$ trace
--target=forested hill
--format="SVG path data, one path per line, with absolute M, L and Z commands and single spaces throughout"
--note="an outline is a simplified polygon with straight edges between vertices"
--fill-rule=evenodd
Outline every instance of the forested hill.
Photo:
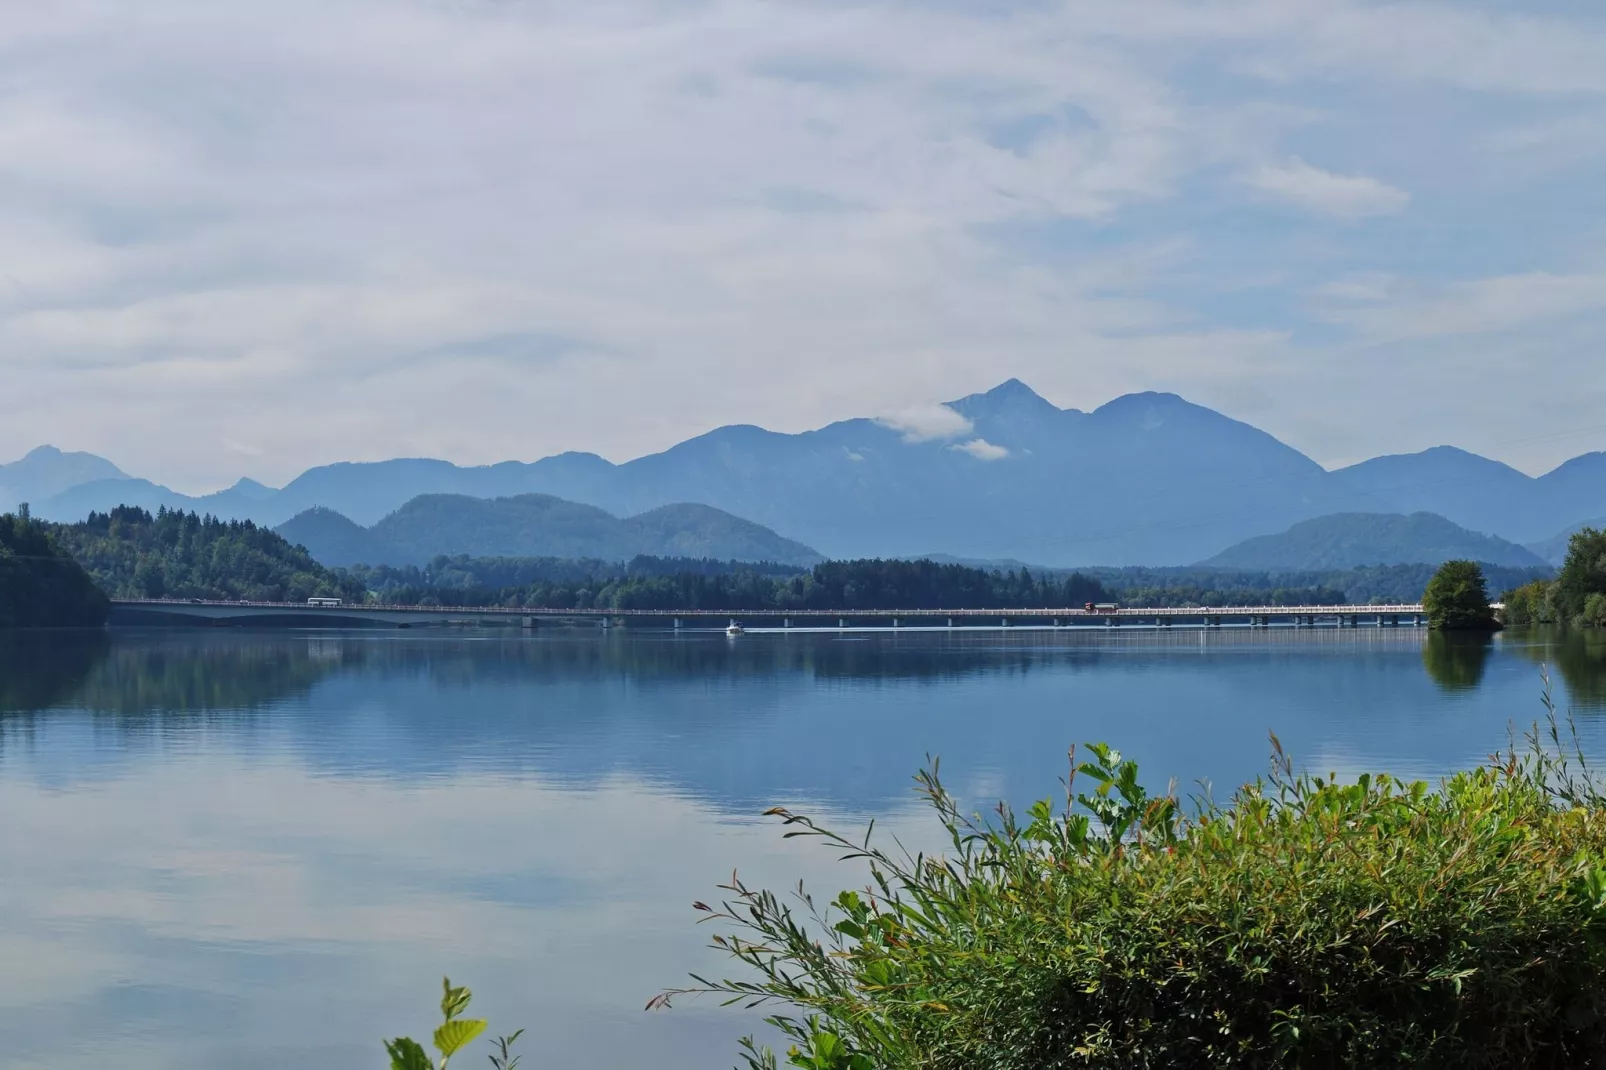
M 670 505 L 622 519 L 596 507 L 537 493 L 489 500 L 458 495 L 419 495 L 368 529 L 328 509 L 311 509 L 276 529 L 327 565 L 421 566 L 438 556 L 525 558 L 597 558 L 619 562 L 639 555 L 774 561 L 807 566 L 819 561 L 821 555 L 760 525 L 705 506 L 690 504 Z
M 1410 515 L 1348 513 L 1321 517 L 1297 523 L 1282 533 L 1249 538 L 1202 563 L 1207 567 L 1259 569 L 1343 569 L 1374 565 L 1427 564 L 1436 566 L 1448 560 L 1472 560 L 1487 564 L 1517 567 L 1543 567 L 1547 562 L 1532 551 L 1500 538 L 1467 530 L 1436 514 L 1421 512 Z
M 108 613 L 108 600 L 81 567 L 56 546 L 49 535 L 49 526 L 29 519 L 25 510 L 21 515 L 0 514 L 0 629 L 19 627 L 52 627 L 97 626 L 103 623 Z
M 318 594 L 360 600 L 364 594 L 361 584 L 323 567 L 302 548 L 249 521 L 228 521 L 160 508 L 154 516 L 138 507 L 121 506 L 108 513 L 92 513 L 83 523 L 47 525 L 56 542 L 77 561 L 109 596 L 126 598 L 161 597 L 267 601 L 301 601 Z

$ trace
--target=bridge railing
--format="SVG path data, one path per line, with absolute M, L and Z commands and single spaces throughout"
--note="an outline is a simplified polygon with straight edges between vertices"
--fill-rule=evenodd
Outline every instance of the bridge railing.
M 259 608 L 330 616 L 350 611 L 407 613 L 538 616 L 676 618 L 829 618 L 870 617 L 927 618 L 946 617 L 1103 619 L 1113 617 L 1190 617 L 1415 615 L 1425 611 L 1419 604 L 1192 607 L 1122 607 L 1112 610 L 1088 610 L 1083 607 L 1043 608 L 992 607 L 889 609 L 819 609 L 815 608 L 735 609 L 642 609 L 479 606 L 432 606 L 355 602 L 336 606 L 286 602 L 146 598 L 112 600 L 114 605 L 162 607 Z M 1491 609 L 1503 609 L 1503 603 L 1491 603 Z

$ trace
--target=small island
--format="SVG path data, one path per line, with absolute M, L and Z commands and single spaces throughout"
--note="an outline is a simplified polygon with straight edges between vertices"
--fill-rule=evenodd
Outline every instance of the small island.
M 1423 595 L 1423 608 L 1431 628 L 1446 631 L 1498 631 L 1502 625 L 1490 603 L 1484 573 L 1476 561 L 1452 560 L 1444 563 L 1429 582 Z

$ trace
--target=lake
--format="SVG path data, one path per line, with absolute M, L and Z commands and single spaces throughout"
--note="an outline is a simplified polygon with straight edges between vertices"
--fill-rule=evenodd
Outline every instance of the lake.
M 1270 730 L 1304 768 L 1350 774 L 1374 769 L 1432 778 L 1506 746 L 1509 727 L 1541 717 L 1541 667 L 1549 665 L 1558 705 L 1574 708 L 1584 752 L 1606 759 L 1606 635 L 1532 632 L 1456 641 L 1417 630 L 1012 631 L 718 635 L 615 631 L 347 633 L 184 631 L 0 635 L 0 1050 L 7 1068 L 166 1070 L 207 1067 L 331 1070 L 385 1065 L 379 1037 L 433 1029 L 441 974 L 470 985 L 494 1032 L 525 1026 L 525 1068 L 707 1068 L 735 1065 L 735 1043 L 754 1017 L 694 1000 L 647 1014 L 646 1000 L 693 970 L 727 974 L 690 907 L 738 868 L 748 883 L 836 891 L 860 876 L 815 845 L 785 840 L 761 811 L 779 802 L 857 831 L 869 821 L 917 846 L 935 841 L 909 779 L 934 754 L 951 789 L 978 809 L 1004 798 L 1018 805 L 1058 791 L 1069 745 L 1103 739 L 1139 760 L 1150 785 L 1222 795 L 1266 769 Z

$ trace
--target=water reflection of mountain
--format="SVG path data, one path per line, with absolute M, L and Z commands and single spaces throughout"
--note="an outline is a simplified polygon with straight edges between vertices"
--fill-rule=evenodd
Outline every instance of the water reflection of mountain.
M 1420 631 L 1093 634 L 1035 633 L 750 636 L 545 634 L 535 639 L 471 634 L 116 633 L 83 650 L 60 650 L 61 666 L 4 700 L 6 710 L 55 709 L 28 720 L 87 715 L 101 738 L 108 726 L 125 738 L 191 738 L 252 753 L 272 750 L 330 774 L 414 778 L 460 775 L 532 775 L 560 784 L 590 787 L 614 775 L 652 780 L 666 789 L 747 813 L 782 798 L 808 798 L 866 811 L 906 797 L 907 776 L 934 752 L 979 795 L 1037 793 L 1053 787 L 1069 744 L 1105 738 L 1138 756 L 1159 787 L 1172 775 L 1234 783 L 1263 771 L 1268 728 L 1313 765 L 1350 760 L 1317 745 L 1339 734 L 1403 772 L 1477 760 L 1502 741 L 1507 720 L 1529 720 L 1535 680 L 1526 661 L 1507 665 L 1491 685 L 1472 652 L 1439 650 Z M 1468 702 L 1492 728 L 1487 741 L 1469 726 Z M 1521 705 L 1492 693 L 1510 680 Z M 32 654 L 8 664 L 33 670 Z

